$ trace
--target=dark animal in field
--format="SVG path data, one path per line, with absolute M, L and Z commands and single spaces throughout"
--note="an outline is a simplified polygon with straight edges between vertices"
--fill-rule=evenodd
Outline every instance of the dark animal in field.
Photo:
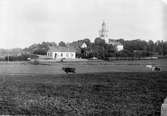
M 63 67 L 62 70 L 64 70 L 67 74 L 70 73 L 75 73 L 75 68 L 67 67 Z
M 160 71 L 160 68 L 159 67 L 155 67 L 154 70 L 155 71 Z
M 159 67 L 150 65 L 147 65 L 145 66 L 153 71 L 158 71 L 156 72 L 160 71 L 160 68 Z

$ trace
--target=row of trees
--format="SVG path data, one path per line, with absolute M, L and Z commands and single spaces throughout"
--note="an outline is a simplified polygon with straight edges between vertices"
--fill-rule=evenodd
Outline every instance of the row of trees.
M 148 41 L 140 40 L 141 39 L 131 40 L 127 40 L 121 39 L 115 40 L 121 43 L 124 47 L 124 50 L 118 52 L 115 48 L 115 47 L 109 44 L 105 43 L 105 40 L 102 39 L 98 37 L 99 38 L 95 38 L 94 42 L 91 42 L 90 39 L 87 38 L 82 40 L 75 41 L 70 43 L 66 43 L 62 41 L 61 41 L 57 44 L 54 42 L 43 42 L 40 44 L 34 44 L 23 50 L 32 54 L 46 55 L 47 51 L 48 51 L 50 46 L 63 46 L 63 47 L 67 46 L 71 46 L 75 48 L 77 53 L 77 57 L 88 58 L 96 57 L 101 59 L 105 59 L 109 57 L 143 57 L 150 56 L 161 55 L 162 56 L 167 55 L 167 42 L 165 41 L 159 41 L 153 42 L 152 40 Z M 81 45 L 86 42 L 87 48 L 81 48 Z
M 24 49 L 24 51 L 32 54 L 42 55 L 46 55 L 48 50 L 49 50 L 49 47 L 54 47 L 61 46 L 65 47 L 66 45 L 66 43 L 62 41 L 60 41 L 58 45 L 54 42 L 43 42 L 38 44 L 34 44 L 30 46 L 29 47 Z
M 153 42 L 152 40 L 148 41 L 140 40 L 141 39 L 133 40 L 128 40 L 120 39 L 116 41 L 120 42 L 124 47 L 124 50 L 118 52 L 115 47 L 109 44 L 106 44 L 104 40 L 100 38 L 96 38 L 92 44 L 89 40 L 89 39 L 80 40 L 76 42 L 71 43 L 72 47 L 73 46 L 81 45 L 77 43 L 81 43 L 85 42 L 88 46 L 87 48 L 81 49 L 81 52 L 77 52 L 77 55 L 82 57 L 89 58 L 93 57 L 93 56 L 101 59 L 105 59 L 109 57 L 141 57 L 156 56 L 160 55 L 162 56 L 167 55 L 167 42 L 165 41 L 159 41 Z
M 27 58 L 38 58 L 38 56 L 37 55 L 25 54 L 21 54 L 23 55 L 15 56 L 7 56 L 3 59 L 0 60 L 5 61 L 25 61 L 29 59 Z

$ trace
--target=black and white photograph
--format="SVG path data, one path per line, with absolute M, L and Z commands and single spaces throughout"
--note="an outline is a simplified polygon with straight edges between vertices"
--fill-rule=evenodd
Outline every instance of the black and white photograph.
M 0 0 L 0 116 L 83 116 L 167 116 L 167 0 Z

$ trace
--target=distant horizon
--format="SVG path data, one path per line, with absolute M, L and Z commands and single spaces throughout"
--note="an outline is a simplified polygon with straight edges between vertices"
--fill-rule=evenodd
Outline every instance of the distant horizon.
M 83 0 L 85 1 L 77 0 L 27 0 L 1 0 L 0 3 L 0 48 L 8 49 L 17 48 L 25 48 L 35 43 L 47 42 L 57 42 L 64 41 L 65 43 L 84 39 L 85 38 L 89 38 L 92 42 L 98 35 L 98 31 L 100 30 L 102 22 L 105 21 L 108 29 L 108 37 L 112 39 L 118 39 L 122 38 L 126 40 L 132 40 L 139 39 L 147 41 L 150 40 L 155 41 L 160 40 L 167 41 L 167 17 L 166 13 L 167 9 L 167 2 L 164 2 L 165 0 L 126 0 L 125 1 L 119 0 Z
M 28 46 L 21 48 L 22 47 L 10 48 L 0 48 L 0 50 L 4 49 L 5 50 L 20 49 L 24 49 L 29 47 L 34 44 L 42 44 L 44 42 L 53 42 L 55 41 L 41 41 L 43 42 L 35 43 L 34 43 Z M 129 40 L 129 39 L 120 38 L 118 39 L 114 39 L 112 40 L 117 40 L 122 39 L 126 41 L 128 41 L 139 40 L 137 39 L 133 39 Z M 157 40 L 155 41 L 151 40 L 152 41 L 155 43 L 155 42 L 160 41 L 167 42 L 166 40 Z M 140 40 L 143 41 L 147 41 L 145 42 L 151 41 L 149 40 L 138 39 Z M 66 44 L 69 43 L 76 42 L 74 41 L 68 42 L 62 41 L 66 43 Z M 90 39 L 88 38 L 82 38 L 84 39 L 75 40 L 77 41 L 86 39 Z M 58 45 L 60 41 L 59 42 L 55 42 L 57 45 Z M 99 38 L 97 37 L 93 39 Z M 113 38 L 109 38 L 107 39 L 111 39 Z M 92 43 L 95 41 L 91 41 Z

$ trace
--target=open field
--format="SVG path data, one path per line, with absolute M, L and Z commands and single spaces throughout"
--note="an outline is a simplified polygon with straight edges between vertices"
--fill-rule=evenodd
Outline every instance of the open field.
M 29 63 L 25 62 L 13 62 L 7 63 L 1 62 L 0 65 L 0 74 L 40 74 L 64 74 L 63 70 L 62 72 L 62 67 L 66 67 L 68 66 L 76 68 L 76 73 L 86 73 L 105 72 L 150 72 L 151 70 L 147 68 L 146 67 L 147 64 L 155 65 L 161 68 L 161 71 L 167 71 L 167 59 L 161 59 L 157 60 L 139 60 L 129 61 L 125 60 L 108 62 L 102 61 L 98 62 L 94 61 L 78 62 L 72 62 L 54 63 L 45 63 L 46 65 L 33 65 Z M 41 62 L 43 63 L 45 62 Z
M 11 114 L 15 115 L 18 114 L 22 115 L 24 114 L 29 115 L 70 116 L 159 116 L 161 104 L 167 95 L 167 72 L 139 72 L 141 73 L 133 72 L 116 72 L 114 73 L 102 73 L 80 74 L 68 74 L 70 75 L 59 74 L 55 75 L 47 74 L 20 75 L 0 75 L 0 114 Z
M 74 62 L 52 63 L 45 65 L 33 65 L 26 62 L 12 62 L 8 63 L 2 62 L 0 64 L 0 114 L 4 114 L 36 115 L 63 116 L 160 116 L 160 108 L 163 101 L 167 95 L 167 59 L 162 59 L 160 60 L 149 60 L 127 61 L 99 62 Z M 76 67 L 76 74 L 70 74 L 66 75 L 62 70 L 62 67 L 67 67 L 65 66 Z M 147 64 L 156 65 L 161 68 L 161 72 L 152 72 L 144 66 Z

